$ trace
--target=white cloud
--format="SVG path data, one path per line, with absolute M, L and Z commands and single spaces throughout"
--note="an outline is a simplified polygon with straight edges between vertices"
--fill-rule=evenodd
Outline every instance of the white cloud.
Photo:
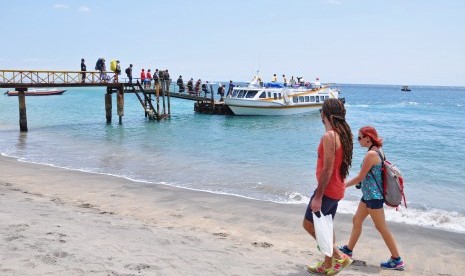
M 82 6 L 80 7 L 79 7 L 77 11 L 83 13 L 88 13 L 90 12 L 90 8 L 89 8 L 86 6 Z
M 67 5 L 59 4 L 55 4 L 53 7 L 56 9 L 68 9 L 68 6 Z

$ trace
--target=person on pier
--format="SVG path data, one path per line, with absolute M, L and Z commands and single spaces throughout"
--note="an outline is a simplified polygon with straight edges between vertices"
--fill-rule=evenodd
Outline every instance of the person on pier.
M 151 87 L 151 82 L 152 78 L 151 69 L 148 69 L 146 76 L 145 83 L 145 87 L 146 89 L 150 89 Z
M 208 90 L 208 86 L 209 82 L 207 80 L 205 84 L 204 82 L 202 85 L 202 92 L 204 92 L 205 98 L 209 92 L 210 93 Z
M 102 60 L 100 72 L 100 77 L 101 81 L 107 82 L 108 81 L 108 77 L 106 73 L 106 69 L 105 58 L 102 58 Z
M 198 95 L 200 95 L 200 89 L 201 83 L 201 79 L 198 79 L 198 80 L 195 85 L 195 93 Z
M 193 94 L 194 92 L 193 78 L 192 78 L 188 81 L 187 85 L 188 91 L 189 94 Z
M 181 74 L 177 80 L 177 84 L 179 88 L 179 93 L 181 93 L 185 91 L 183 80 Z
M 224 100 L 224 96 L 225 90 L 224 85 L 221 84 L 220 83 L 217 91 L 217 94 L 220 95 L 220 100 L 218 101 L 223 102 Z
M 86 73 L 85 74 L 86 70 L 86 67 L 85 60 L 83 57 L 81 60 L 81 72 L 84 72 L 82 73 L 81 74 L 82 78 L 81 83 L 85 83 Z
M 118 59 L 116 62 L 116 66 L 115 73 L 114 82 L 117 83 L 119 78 L 119 76 L 121 73 L 120 61 Z
M 157 69 L 155 69 L 155 72 L 153 74 L 154 85 L 154 89 L 158 90 L 159 88 L 159 78 L 160 80 L 159 70 Z
M 141 69 L 140 77 L 141 85 L 144 85 L 146 77 L 145 69 Z
M 232 95 L 233 90 L 234 86 L 233 82 L 234 81 L 230 80 L 227 94 L 226 93 L 226 97 L 227 97 L 231 95 Z
M 165 91 L 169 91 L 170 81 L 171 81 L 170 79 L 170 75 L 167 69 L 166 69 L 163 75 L 164 82 L 165 86 Z
M 125 72 L 129 80 L 129 84 L 132 84 L 132 70 L 133 64 L 129 64 L 131 65 L 127 68 L 126 68 Z

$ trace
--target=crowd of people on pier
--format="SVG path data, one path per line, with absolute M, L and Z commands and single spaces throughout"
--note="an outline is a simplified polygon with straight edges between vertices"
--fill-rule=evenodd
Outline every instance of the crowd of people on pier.
M 140 74 L 140 83 L 144 89 L 161 89 L 165 91 L 169 90 L 171 79 L 168 69 L 160 70 L 162 69 L 156 69 L 153 73 L 151 69 L 142 68 Z M 211 93 L 213 93 L 213 88 L 212 83 L 208 81 L 204 82 L 200 79 L 194 82 L 194 78 L 190 78 L 185 84 L 181 74 L 176 82 L 179 93 L 186 93 L 190 95 L 201 96 L 202 94 L 206 97 Z M 113 72 L 114 74 L 113 82 L 119 82 L 119 75 L 122 75 L 120 60 L 112 60 L 111 62 L 110 71 L 107 71 L 106 60 L 105 58 L 100 58 L 96 61 L 95 70 L 100 72 L 99 75 L 99 81 L 104 82 L 109 82 L 111 79 L 107 72 Z M 133 64 L 129 64 L 129 66 L 124 70 L 129 84 L 132 84 L 134 79 L 133 70 Z M 86 66 L 84 57 L 81 60 L 81 82 L 85 84 L 86 78 L 87 66 Z M 217 94 L 220 98 L 220 102 L 224 100 L 225 92 L 225 85 L 219 83 L 217 90 Z M 227 95 L 231 94 L 234 86 L 232 79 L 229 83 Z
M 144 89 L 159 89 L 166 91 L 170 89 L 171 79 L 168 69 L 161 70 L 157 68 L 153 71 L 149 69 L 142 68 L 140 72 L 140 83 Z M 208 94 L 213 93 L 213 88 L 212 83 L 208 81 L 204 82 L 199 78 L 196 82 L 192 77 L 185 83 L 181 74 L 177 79 L 176 83 L 179 93 L 186 93 L 190 95 L 199 96 L 203 95 L 205 97 L 209 96 Z M 295 77 L 293 76 L 288 80 L 285 74 L 282 74 L 282 81 L 281 85 L 285 87 L 311 86 L 314 88 L 322 87 L 318 77 L 313 83 L 305 82 L 304 77 Z M 96 63 L 95 70 L 100 72 L 100 82 L 107 82 L 111 79 L 107 71 L 106 62 L 105 58 L 99 58 Z M 119 60 L 111 60 L 110 72 L 114 72 L 113 82 L 119 82 L 119 75 L 121 75 L 121 66 Z M 133 84 L 133 64 L 131 64 L 124 70 L 129 84 Z M 216 93 L 220 98 L 220 101 L 223 101 L 225 96 L 225 85 L 219 83 Z M 85 59 L 81 58 L 82 83 L 86 82 L 86 70 Z M 257 74 L 251 81 L 262 87 L 265 86 L 260 76 Z M 233 82 L 231 79 L 226 95 L 227 98 L 232 93 L 234 86 Z M 278 83 L 277 73 L 272 75 L 271 83 Z
M 161 82 L 164 89 L 169 89 L 169 85 L 172 83 L 168 69 L 163 70 L 157 69 L 152 73 L 151 68 L 146 71 L 142 67 L 140 74 L 140 82 L 144 89 L 149 89 L 158 87 Z M 187 87 L 187 94 L 200 95 L 203 93 L 205 97 L 210 93 L 208 80 L 204 84 L 200 78 L 194 83 L 193 77 L 189 79 L 186 84 L 184 82 L 181 75 L 180 75 L 176 82 L 180 93 L 186 92 L 186 85 Z M 316 79 L 313 83 L 305 82 L 304 77 L 297 77 L 291 76 L 289 81 L 284 73 L 282 76 L 282 83 L 284 87 L 310 86 L 309 85 L 315 86 L 318 88 L 322 86 L 318 77 Z M 99 58 L 96 63 L 95 70 L 100 71 L 100 81 L 105 82 L 111 81 L 107 73 L 106 61 L 105 58 Z M 110 68 L 111 72 L 114 72 L 114 76 L 113 81 L 118 83 L 121 72 L 120 60 L 112 60 Z M 81 82 L 85 84 L 87 68 L 84 57 L 81 60 Z M 129 83 L 132 83 L 133 79 L 133 64 L 130 64 L 125 70 L 126 75 Z M 264 85 L 261 77 L 257 74 L 252 81 L 262 86 Z M 224 85 L 220 84 L 216 94 L 224 96 Z M 271 83 L 278 83 L 277 73 L 272 75 Z M 228 95 L 232 92 L 233 84 L 230 80 L 228 91 Z

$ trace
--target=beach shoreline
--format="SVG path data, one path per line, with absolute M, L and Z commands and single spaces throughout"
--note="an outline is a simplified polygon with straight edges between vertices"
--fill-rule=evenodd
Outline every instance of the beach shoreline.
M 314 263 L 322 258 L 322 254 L 317 251 L 315 242 L 304 230 L 301 225 L 306 206 L 259 201 L 234 196 L 195 191 L 168 186 L 139 183 L 118 177 L 89 173 L 18 161 L 14 158 L 0 157 L 0 189 L 1 201 L 0 222 L 1 248 L 0 275 L 177 275 L 181 273 L 196 275 L 306 275 L 305 265 Z M 361 261 L 345 270 L 340 275 L 459 275 L 465 270 L 465 235 L 458 233 L 388 222 L 407 266 L 404 272 L 379 270 L 379 262 L 389 257 L 388 251 L 368 218 L 353 258 Z M 352 215 L 338 214 L 336 218 L 336 238 L 339 244 L 345 244 L 350 234 Z

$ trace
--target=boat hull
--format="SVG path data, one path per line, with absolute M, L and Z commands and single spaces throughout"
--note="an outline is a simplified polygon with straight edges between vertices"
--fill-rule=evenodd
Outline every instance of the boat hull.
M 235 115 L 270 116 L 279 116 L 300 114 L 315 111 L 321 108 L 322 104 L 317 103 L 313 104 L 301 105 L 285 105 L 273 103 L 266 102 L 252 101 L 247 101 L 247 102 L 230 99 L 225 102 Z
M 46 96 L 55 95 L 59 95 L 63 94 L 66 90 L 49 90 L 47 91 L 25 91 L 24 94 L 26 96 Z M 18 96 L 19 92 L 17 91 L 7 91 L 5 94 L 9 96 Z

